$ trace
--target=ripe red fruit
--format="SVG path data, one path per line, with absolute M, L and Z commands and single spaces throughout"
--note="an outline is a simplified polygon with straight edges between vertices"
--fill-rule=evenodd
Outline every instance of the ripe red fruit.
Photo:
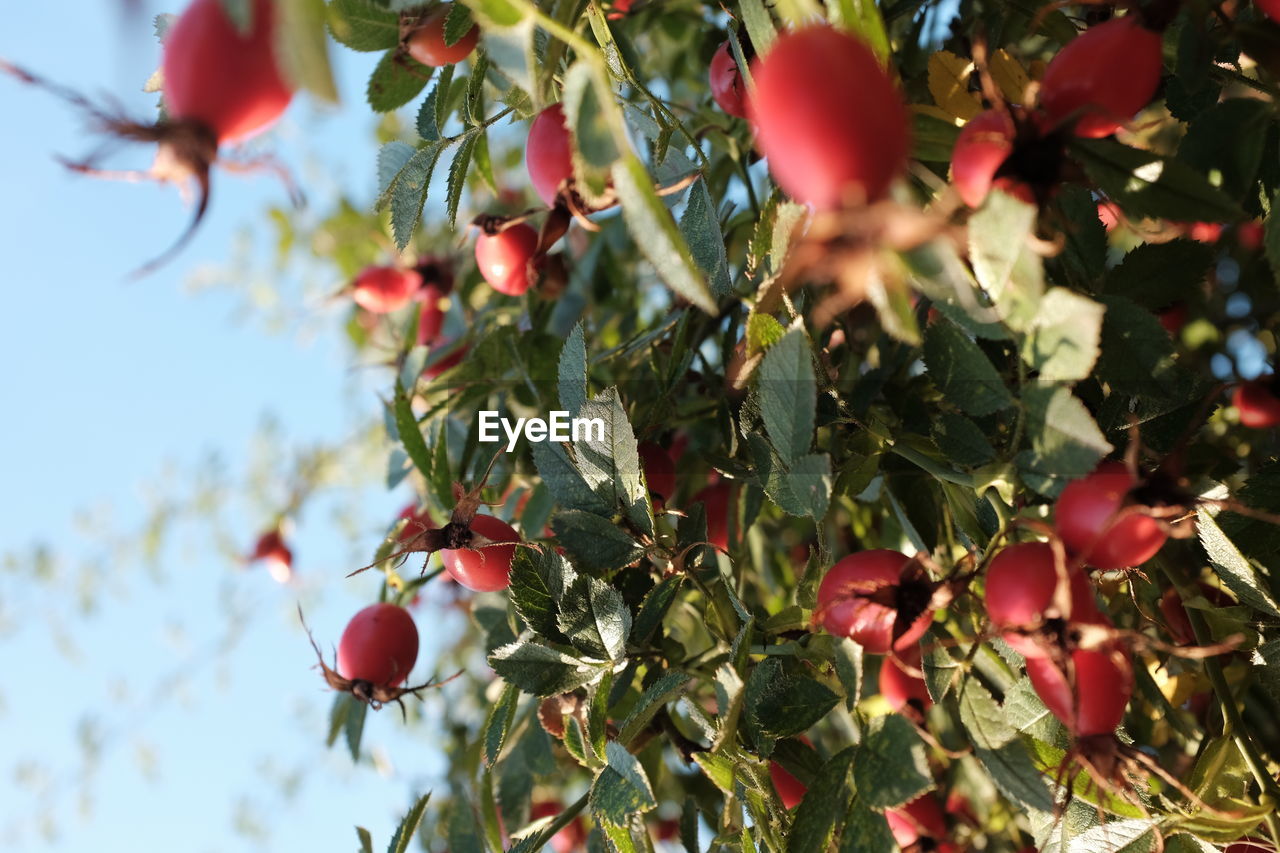
M 1040 105 L 1053 124 L 1073 124 L 1074 135 L 1091 138 L 1108 137 L 1151 101 L 1159 85 L 1162 71 L 1162 39 L 1160 34 L 1144 28 L 1134 15 L 1129 15 L 1092 26 L 1064 47 L 1048 64 L 1041 85 Z
M 473 25 L 458 41 L 451 45 L 447 44 L 445 38 L 445 27 L 446 21 L 453 7 L 451 3 L 442 5 L 427 16 L 419 27 L 410 35 L 407 45 L 409 55 L 418 62 L 426 66 L 437 67 L 454 64 L 461 61 L 471 54 L 477 43 L 479 35 L 478 28 Z
M 417 344 L 423 346 L 432 346 L 439 337 L 443 326 L 444 318 L 444 313 L 440 305 L 443 296 L 436 286 L 425 286 L 420 292 L 421 304 L 416 336 Z
M 1247 251 L 1255 251 L 1261 247 L 1265 236 L 1265 230 L 1263 224 L 1256 220 L 1239 224 L 1236 229 L 1236 239 L 1241 248 Z
M 1029 629 L 1039 627 L 1045 619 L 1057 590 L 1058 578 L 1053 549 L 1048 543 L 1034 542 L 1009 545 L 996 555 L 987 568 L 985 579 L 985 603 L 989 618 L 995 627 L 1003 629 Z M 1101 617 L 1087 576 L 1081 571 L 1068 569 L 1072 607 L 1071 620 L 1077 622 L 1097 622 Z
M 353 286 L 353 299 L 359 306 L 372 313 L 383 314 L 394 312 L 409 304 L 418 293 L 422 284 L 422 278 L 416 271 L 387 266 L 367 267 L 357 278 Z
M 360 611 L 350 620 L 341 637 L 337 653 L 337 670 L 344 678 L 358 682 L 366 682 L 376 687 L 390 688 L 404 683 L 416 661 L 419 643 L 418 633 L 412 618 L 406 609 L 385 602 L 372 605 Z
M 1078 648 L 1069 654 L 1069 673 L 1050 657 L 1027 657 L 1026 662 L 1027 672 L 1034 689 L 1049 710 L 1076 736 L 1085 737 L 1112 733 L 1119 725 L 1133 691 L 1134 675 L 1127 654 L 1118 644 L 1108 643 L 1099 648 Z
M 922 838 L 937 840 L 946 838 L 948 831 L 945 816 L 935 796 L 929 792 L 903 806 L 886 810 L 885 817 L 895 841 L 904 850 Z
M 573 853 L 584 848 L 587 838 L 587 833 L 585 825 L 581 817 L 575 817 L 568 825 L 553 836 L 550 843 L 555 853 Z M 557 801 L 540 801 L 532 804 L 530 815 L 532 820 L 556 817 L 563 811 L 563 805 Z
M 1162 326 L 1170 336 L 1176 338 L 1186 324 L 1189 316 L 1189 312 L 1186 303 L 1178 302 L 1166 308 L 1158 313 L 1157 318 Z
M 526 145 L 526 163 L 530 178 L 536 193 L 545 204 L 553 205 L 561 183 L 573 177 L 570 133 L 562 106 L 558 103 L 545 109 L 536 116 L 531 123 Z
M 1067 484 L 1057 501 L 1055 511 L 1056 528 L 1068 550 L 1095 568 L 1102 570 L 1120 569 L 1139 565 L 1154 555 L 1166 541 L 1168 535 L 1152 517 L 1136 512 L 1121 513 L 1127 494 L 1137 484 L 1133 476 L 1121 463 L 1107 462 L 1102 464 L 1091 474 Z
M 797 779 L 780 764 L 776 761 L 770 760 L 769 775 L 774 788 L 785 808 L 790 809 L 799 804 L 807 792 L 807 787 Z
M 880 693 L 895 712 L 900 712 L 909 707 L 919 712 L 925 711 L 933 704 L 923 678 L 906 670 L 896 657 L 890 656 L 884 659 L 879 674 L 878 685 Z M 921 656 L 918 648 L 903 650 L 902 661 L 916 670 L 920 670 Z
M 715 52 L 709 66 L 709 82 L 713 98 L 722 111 L 730 115 L 741 118 L 747 118 L 747 94 L 745 84 L 732 52 L 730 43 L 726 40 Z
M 423 370 L 422 376 L 429 380 L 436 378 L 448 370 L 458 365 L 464 360 L 469 348 L 465 342 L 455 342 L 445 341 L 437 346 L 437 350 L 443 351 L 444 355 L 437 360 L 427 365 Z
M 993 184 L 996 173 L 1012 151 L 1015 128 L 1009 114 L 995 109 L 981 112 L 968 121 L 957 138 L 953 151 L 951 165 L 952 181 L 963 202 L 970 207 L 977 208 L 983 203 Z
M 270 577 L 278 583 L 287 583 L 292 577 L 293 554 L 287 546 L 279 529 L 275 529 L 262 534 L 257 541 L 249 560 L 264 562 Z
M 292 99 L 292 88 L 282 77 L 274 56 L 275 12 L 273 0 L 254 0 L 250 33 L 242 35 L 227 15 L 221 0 L 194 0 L 167 32 L 162 63 L 164 104 L 172 120 L 197 122 L 212 131 L 219 145 L 240 141 L 261 131 L 276 121 Z
M 707 522 L 708 540 L 721 549 L 729 549 L 729 514 L 731 507 L 731 497 L 732 483 L 724 479 L 718 479 L 691 497 L 693 502 L 703 502 Z
M 818 592 L 818 614 L 825 629 L 833 635 L 849 637 L 873 654 L 885 654 L 891 649 L 904 650 L 917 643 L 932 621 L 932 611 L 927 608 L 932 590 L 915 575 L 912 559 L 898 551 L 886 549 L 872 549 L 847 556 L 833 565 L 821 581 Z M 893 634 L 900 619 L 905 621 L 905 628 L 896 640 Z
M 462 586 L 475 591 L 498 591 L 509 587 L 509 575 L 516 548 L 516 544 L 496 544 L 482 547 L 440 551 L 442 561 L 447 572 Z M 470 524 L 471 531 L 496 543 L 515 543 L 520 541 L 520 535 L 505 522 L 488 515 L 477 515 Z
M 436 527 L 434 521 L 425 507 L 419 509 L 416 503 L 410 503 L 404 507 L 396 519 L 407 519 L 408 523 L 404 526 L 397 540 L 402 543 L 410 542 L 421 535 L 425 531 Z
M 1097 214 L 1104 227 L 1105 231 L 1109 233 L 1121 224 L 1122 218 L 1120 210 L 1114 203 L 1105 200 L 1097 201 Z
M 1280 424 L 1280 401 L 1272 390 L 1272 382 L 1268 379 L 1247 381 L 1240 384 L 1233 393 L 1232 402 L 1238 413 L 1241 424 L 1249 428 L 1262 429 L 1270 428 Z
M 668 451 L 656 444 L 647 442 L 639 445 L 638 452 L 640 461 L 650 493 L 654 496 L 655 503 L 664 502 L 674 495 L 676 486 L 675 463 Z
M 538 233 L 527 224 L 519 223 L 492 235 L 483 232 L 477 239 L 475 249 L 476 263 L 481 274 L 494 290 L 507 295 L 516 296 L 524 294 L 534 282 L 534 276 L 529 267 L 538 246 Z
M 757 89 L 747 105 L 761 151 L 768 159 L 770 170 L 781 187 L 794 198 L 823 210 L 838 208 L 845 201 L 873 201 L 882 197 L 906 164 L 909 147 L 909 119 L 900 94 L 873 52 L 858 38 L 826 26 L 810 26 L 778 37 L 768 53 L 756 58 L 751 68 Z

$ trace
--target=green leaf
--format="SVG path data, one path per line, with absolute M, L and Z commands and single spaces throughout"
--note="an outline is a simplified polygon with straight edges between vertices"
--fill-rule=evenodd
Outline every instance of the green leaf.
M 1105 292 L 1109 295 L 1122 296 L 1147 308 L 1158 309 L 1195 294 L 1213 264 L 1215 252 L 1211 246 L 1186 239 L 1178 239 L 1162 243 L 1143 243 L 1126 254 L 1120 263 L 1107 274 L 1105 281 Z
M 1122 297 L 1105 297 L 1106 312 L 1102 330 L 1102 356 L 1097 365 L 1097 377 L 1110 385 L 1113 391 L 1121 394 L 1182 402 L 1189 399 L 1193 384 L 1192 377 L 1176 365 L 1175 348 L 1171 338 L 1155 316 Z
M 428 142 L 440 141 L 441 136 L 439 128 L 442 123 L 441 114 L 449 100 L 449 89 L 452 79 L 454 66 L 450 65 L 444 67 L 435 79 L 435 84 L 420 107 L 415 122 L 417 132 L 421 139 Z
M 559 401 L 562 408 L 569 412 L 570 417 L 577 417 L 588 397 L 587 386 L 587 360 L 582 323 L 577 323 L 561 348 L 557 367 Z
M 923 350 L 924 359 L 930 378 L 946 398 L 964 411 L 972 415 L 985 416 L 1010 407 L 1014 401 L 999 375 L 981 348 L 953 323 L 940 319 L 927 326 Z
M 564 558 L 549 548 L 518 548 L 512 563 L 510 578 L 510 599 L 518 615 L 533 631 L 548 639 L 561 640 L 562 635 L 558 626 L 559 603 L 568 587 L 576 579 L 576 574 Z
M 635 703 L 630 713 L 619 728 L 618 742 L 628 746 L 641 732 L 664 706 L 685 692 L 691 679 L 687 674 L 677 671 L 672 671 L 665 674 L 647 688 Z
M 1076 138 L 1071 142 L 1071 151 L 1093 181 L 1130 216 L 1164 218 L 1179 221 L 1233 222 L 1243 218 L 1243 212 L 1221 191 L 1213 186 L 1205 176 L 1186 164 L 1151 152 L 1129 147 L 1110 139 L 1089 140 Z
M 758 313 L 753 310 L 748 317 L 746 332 L 746 336 L 748 354 L 756 354 L 764 351 L 781 339 L 787 331 L 778 320 L 771 315 Z
M 824 518 L 828 509 L 832 487 L 832 476 L 829 456 L 825 454 L 812 454 L 797 458 L 788 467 L 773 449 L 771 444 L 758 434 L 753 433 L 747 436 L 760 483 L 771 500 L 787 513 L 796 516 L 808 516 L 818 520 Z
M 685 579 L 683 574 L 674 574 L 664 578 L 650 590 L 641 603 L 640 609 L 633 623 L 630 642 L 635 647 L 647 646 L 660 627 L 667 612 L 681 589 Z
M 372 836 L 366 828 L 357 826 L 356 830 L 360 846 L 360 853 L 373 853 Z
M 732 289 L 727 254 L 715 206 L 704 180 L 697 180 L 690 188 L 685 209 L 679 221 L 680 230 L 686 241 L 700 270 L 710 283 L 712 294 L 718 299 L 729 295 Z
M 405 164 L 391 179 L 379 202 L 379 207 L 390 205 L 392 230 L 397 247 L 402 250 L 409 244 L 421 218 L 436 163 L 445 146 L 442 142 L 426 143 L 415 152 Z M 388 154 L 389 159 L 398 156 L 398 149 Z
M 522 7 L 504 0 L 462 0 L 472 11 L 482 30 L 482 37 L 485 54 L 491 66 L 514 85 L 525 92 L 532 93 L 535 89 L 534 69 L 538 65 L 534 51 L 534 19 Z
M 641 162 L 632 154 L 625 154 L 612 168 L 614 186 L 623 209 L 623 216 L 636 246 L 655 269 L 664 282 L 678 295 L 710 314 L 716 313 L 716 303 L 686 243 L 670 214 L 655 192 L 651 178 Z
M 506 684 L 497 702 L 490 708 L 482 732 L 483 756 L 486 767 L 491 767 L 497 762 L 513 721 L 520 693 L 514 685 Z
M 605 582 L 592 577 L 580 576 L 570 584 L 559 605 L 558 626 L 577 649 L 595 658 L 617 661 L 624 656 L 626 640 L 631 630 L 631 615 L 619 592 Z
M 884 20 L 878 7 L 874 0 L 824 0 L 828 18 L 832 25 L 860 36 L 873 50 L 882 61 L 886 63 L 890 53 L 890 45 Z
M 931 437 L 945 456 L 954 464 L 963 467 L 975 467 L 990 463 L 995 457 L 995 451 L 986 434 L 975 422 L 964 416 L 956 413 L 942 412 L 932 426 Z
M 593 814 L 599 820 L 615 826 L 626 826 L 635 815 L 650 811 L 657 806 L 647 775 L 637 759 L 618 741 L 610 741 L 606 747 L 606 765 L 595 779 L 590 792 L 590 802 Z
M 1231 199 L 1242 200 L 1252 191 L 1267 140 L 1267 133 L 1274 119 L 1274 112 L 1268 104 L 1253 98 L 1233 98 L 1218 102 L 1195 118 L 1190 124 L 1178 150 L 1178 159 L 1187 163 L 1198 172 L 1209 176 L 1209 182 Z
M 763 0 L 741 0 L 740 5 L 742 12 L 742 18 L 749 37 L 757 55 L 761 55 L 767 51 L 776 37 L 776 27 L 764 4 Z
M 563 90 L 563 106 L 567 124 L 570 129 L 571 151 L 574 175 L 580 191 L 587 198 L 598 198 L 607 185 L 609 170 L 622 154 L 609 119 L 617 115 L 613 107 L 612 92 L 607 89 L 601 91 L 602 84 L 592 66 L 583 59 L 573 64 L 565 74 Z
M 750 730 L 758 736 L 773 739 L 789 737 L 803 733 L 829 712 L 839 701 L 839 697 L 822 683 L 810 678 L 785 672 L 780 662 L 772 657 L 757 665 L 748 678 L 745 689 L 745 719 Z
M 1022 398 L 1026 432 L 1031 442 L 1031 449 L 1018 454 L 1017 461 L 1020 473 L 1026 483 L 1040 493 L 1054 497 L 1067 481 L 1081 477 L 1093 470 L 1099 460 L 1112 450 L 1083 403 L 1066 388 L 1049 386 L 1033 386 L 1026 389 Z
M 545 646 L 530 642 L 515 642 L 496 649 L 488 658 L 489 665 L 501 678 L 525 692 L 544 697 L 567 692 L 592 681 L 600 674 L 601 668 Z
M 915 159 L 936 163 L 949 163 L 961 129 L 952 122 L 933 114 L 916 111 L 911 112 L 912 127 L 911 141 L 913 146 L 912 155 Z
M 587 570 L 604 571 L 620 568 L 634 561 L 643 554 L 643 549 L 637 541 L 607 518 L 580 510 L 561 510 L 552 518 L 552 526 L 560 543 L 577 563 Z
M 882 813 L 871 810 L 863 796 L 859 795 L 854 798 L 845 817 L 844 828 L 840 840 L 839 853 L 894 853 L 899 849 L 892 835 L 887 822 Z
M 426 808 L 431 795 L 429 792 L 419 799 L 401 821 L 388 847 L 388 853 L 407 853 L 410 844 L 425 814 Z
M 836 674 L 846 694 L 845 699 L 846 710 L 852 711 L 861 697 L 863 677 L 863 648 L 846 637 L 834 638 L 832 660 Z M 810 570 L 817 572 L 816 566 L 811 566 Z
M 1105 308 L 1098 303 L 1063 287 L 1053 287 L 1045 293 L 1021 347 L 1023 361 L 1039 372 L 1040 381 L 1073 381 L 1088 378 L 1099 355 L 1099 342 Z
M 1017 731 L 1006 719 L 1005 713 L 978 679 L 968 679 L 962 686 L 960 694 L 960 718 L 975 747 L 975 756 L 984 766 L 994 782 L 1006 796 L 1025 807 L 1041 811 L 1053 811 L 1054 805 L 1053 798 Z
M 380 198 L 386 194 L 391 185 L 413 157 L 417 151 L 416 147 L 398 140 L 387 143 L 380 147 L 377 158 L 378 185 Z
M 925 753 L 924 744 L 910 722 L 899 714 L 889 714 L 869 721 L 854 761 L 855 786 L 859 797 L 875 808 L 895 807 L 905 804 L 935 786 Z
M 354 762 L 358 763 L 364 725 L 369 707 L 366 703 L 353 698 L 344 721 L 344 733 L 349 752 Z
M 474 24 L 470 11 L 465 4 L 455 2 L 450 6 L 443 33 L 445 44 L 451 46 L 458 43 L 472 28 Z
M 381 8 L 368 0 L 331 0 L 328 6 L 328 28 L 336 41 L 353 50 L 364 52 L 388 50 L 396 47 L 399 42 L 399 15 Z
M 390 112 L 406 104 L 420 93 L 432 76 L 433 68 L 419 63 L 397 49 L 392 49 L 387 52 L 375 68 L 367 84 L 366 99 L 375 112 Z
M 577 466 L 588 484 L 609 505 L 623 508 L 631 522 L 643 535 L 653 535 L 654 527 L 648 491 L 643 482 L 636 439 L 616 389 L 611 387 L 579 407 L 579 417 L 603 423 L 603 433 L 592 435 L 590 429 L 586 438 L 574 442 Z
M 336 85 L 330 63 L 326 25 L 328 15 L 324 0 L 276 0 L 275 55 L 284 76 L 298 88 L 303 89 L 322 101 L 337 103 L 339 99 Z
M 838 827 L 832 817 L 846 814 L 853 793 L 850 783 L 850 776 L 856 748 L 848 747 L 835 755 L 818 771 L 796 810 L 795 818 L 786 839 L 786 853 L 824 853 Z
M 394 403 L 395 423 L 399 439 L 409 457 L 424 477 L 430 478 L 432 470 L 432 456 L 424 438 L 408 397 L 402 388 L 398 388 Z
M 531 444 L 531 451 L 540 478 L 546 486 L 557 504 L 565 510 L 581 510 L 599 516 L 608 516 L 612 510 L 592 489 L 569 458 L 561 445 L 551 442 L 539 442 Z
M 470 165 L 478 134 L 469 133 L 464 138 L 450 165 L 447 183 L 446 208 L 446 219 L 450 228 L 455 227 L 462 192 L 465 186 L 468 169 Z
M 808 454 L 813 441 L 816 400 L 816 384 L 809 341 L 802 324 L 798 323 L 790 328 L 783 337 L 766 351 L 759 373 L 759 396 L 761 413 L 773 444 L 784 461 L 790 462 Z
M 1214 514 L 1205 507 L 1200 507 L 1197 512 L 1197 529 L 1201 544 L 1225 585 L 1241 602 L 1274 619 L 1280 618 L 1280 610 L 1260 580 L 1252 564 L 1224 534 L 1218 525 Z
M 996 316 L 1013 329 L 1024 329 L 1035 315 L 1044 287 L 1043 261 L 1033 249 L 1030 240 L 1033 235 L 1038 212 L 1036 207 L 995 190 L 969 220 L 969 249 L 974 272 L 978 281 L 993 302 Z

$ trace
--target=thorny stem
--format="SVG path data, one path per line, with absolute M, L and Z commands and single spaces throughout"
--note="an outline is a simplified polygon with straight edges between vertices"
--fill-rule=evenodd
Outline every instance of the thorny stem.
M 1236 744 L 1262 790 L 1263 798 L 1273 803 L 1280 802 L 1280 785 L 1268 772 L 1266 762 L 1249 736 L 1235 699 L 1218 657 L 1209 657 L 1204 660 L 1205 670 L 1213 690 L 1219 702 L 1223 716 L 1223 736 L 1230 736 Z M 1183 600 L 1194 598 L 1197 593 L 1191 579 L 1181 567 L 1166 559 L 1157 559 L 1156 563 L 1173 585 Z M 1198 644 L 1210 645 L 1214 640 L 1200 610 L 1188 607 L 1186 612 Z M 1274 813 L 1269 813 L 1265 819 L 1273 840 L 1280 841 L 1280 831 Z

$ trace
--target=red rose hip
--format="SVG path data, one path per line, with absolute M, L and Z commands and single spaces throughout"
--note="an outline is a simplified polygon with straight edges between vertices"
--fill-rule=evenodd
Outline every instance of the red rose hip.
M 890 185 L 906 165 L 909 148 L 909 120 L 901 96 L 874 53 L 857 37 L 819 24 L 779 36 L 768 52 L 753 61 L 752 72 L 757 89 L 746 103 L 761 149 L 778 184 L 791 196 L 820 210 L 834 209 L 848 201 L 874 201 L 884 196 Z
M 1253 380 L 1244 382 L 1237 386 L 1233 393 L 1232 402 L 1237 411 L 1241 424 L 1247 427 L 1257 429 L 1267 429 L 1280 424 L 1280 401 L 1272 390 L 1272 384 L 1269 380 Z
M 709 67 L 709 83 L 713 98 L 722 111 L 730 115 L 741 118 L 747 118 L 746 100 L 747 95 L 744 81 L 732 52 L 730 43 L 726 41 L 716 50 Z
M 507 295 L 516 296 L 524 294 L 533 283 L 534 275 L 529 265 L 537 249 L 538 235 L 533 228 L 521 222 L 492 235 L 482 232 L 476 241 L 475 249 L 476 263 L 481 274 L 494 290 Z
M 1040 105 L 1052 123 L 1069 125 L 1076 136 L 1098 138 L 1111 135 L 1151 101 L 1160 83 L 1163 59 L 1161 35 L 1142 26 L 1135 16 L 1129 15 L 1092 26 L 1062 48 L 1047 66 L 1041 85 Z
M 497 518 L 486 515 L 477 515 L 470 524 L 471 531 L 495 543 L 509 543 L 487 545 L 477 548 L 447 549 L 440 552 L 446 571 L 462 586 L 475 591 L 497 591 L 507 588 L 510 583 L 509 577 L 511 565 L 520 536 L 512 527 Z
M 562 105 L 557 103 L 545 109 L 534 118 L 530 126 L 526 147 L 526 164 L 531 182 L 539 198 L 547 205 L 553 205 L 562 182 L 572 179 L 573 171 L 570 135 Z
M 933 615 L 928 606 L 932 590 L 911 569 L 911 558 L 897 551 L 886 549 L 872 549 L 847 556 L 833 565 L 819 585 L 817 616 L 826 630 L 833 635 L 849 637 L 873 654 L 886 654 L 892 649 L 906 649 L 916 643 L 927 629 Z M 905 622 L 898 638 L 894 637 L 900 619 Z
M 986 110 L 971 118 L 961 131 L 954 146 L 951 165 L 952 181 L 963 202 L 969 207 L 976 208 L 982 204 L 995 181 L 995 175 L 1012 151 L 1015 129 L 1012 120 L 1006 113 L 996 110 Z
M 422 283 L 421 276 L 415 271 L 386 266 L 366 268 L 357 278 L 353 286 L 353 299 L 359 306 L 372 313 L 379 314 L 391 313 L 408 305 L 418 293 Z
M 241 141 L 267 128 L 279 118 L 292 98 L 292 87 L 283 77 L 274 57 L 275 5 L 271 0 L 253 0 L 250 33 L 242 34 L 226 13 L 221 0 L 194 0 L 170 28 L 165 40 L 162 64 L 164 102 L 172 120 L 197 121 L 213 132 L 219 145 Z
M 1127 494 L 1137 484 L 1132 474 L 1120 463 L 1108 462 L 1102 464 L 1091 474 L 1067 484 L 1055 505 L 1055 526 L 1069 551 L 1098 570 L 1113 570 L 1140 565 L 1154 555 L 1166 541 L 1167 535 L 1156 520 L 1138 511 L 1124 509 Z
M 445 34 L 446 21 L 454 6 L 450 3 L 441 6 L 427 16 L 419 27 L 410 35 L 407 45 L 408 54 L 418 62 L 426 66 L 439 67 L 454 64 L 463 60 L 472 53 L 478 41 L 479 33 L 478 28 L 473 25 L 458 41 L 451 45 L 446 43 Z
M 418 632 L 410 614 L 405 609 L 389 603 L 378 603 L 360 610 L 349 622 L 340 639 L 337 654 L 337 670 L 342 677 L 357 682 L 366 682 L 376 687 L 391 688 L 404 683 L 416 661 L 419 643 Z

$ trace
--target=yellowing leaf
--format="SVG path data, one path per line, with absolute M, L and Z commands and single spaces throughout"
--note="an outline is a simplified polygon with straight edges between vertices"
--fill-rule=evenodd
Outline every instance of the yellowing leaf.
M 1008 101 L 1019 104 L 1024 103 L 1027 87 L 1031 80 L 1030 76 L 1020 63 L 1004 49 L 999 49 L 990 56 L 988 68 L 993 80 Z
M 930 56 L 928 62 L 928 87 L 937 105 L 949 115 L 968 120 L 982 110 L 982 104 L 977 95 L 969 91 L 969 82 L 974 70 L 972 61 L 946 51 L 938 51 Z

